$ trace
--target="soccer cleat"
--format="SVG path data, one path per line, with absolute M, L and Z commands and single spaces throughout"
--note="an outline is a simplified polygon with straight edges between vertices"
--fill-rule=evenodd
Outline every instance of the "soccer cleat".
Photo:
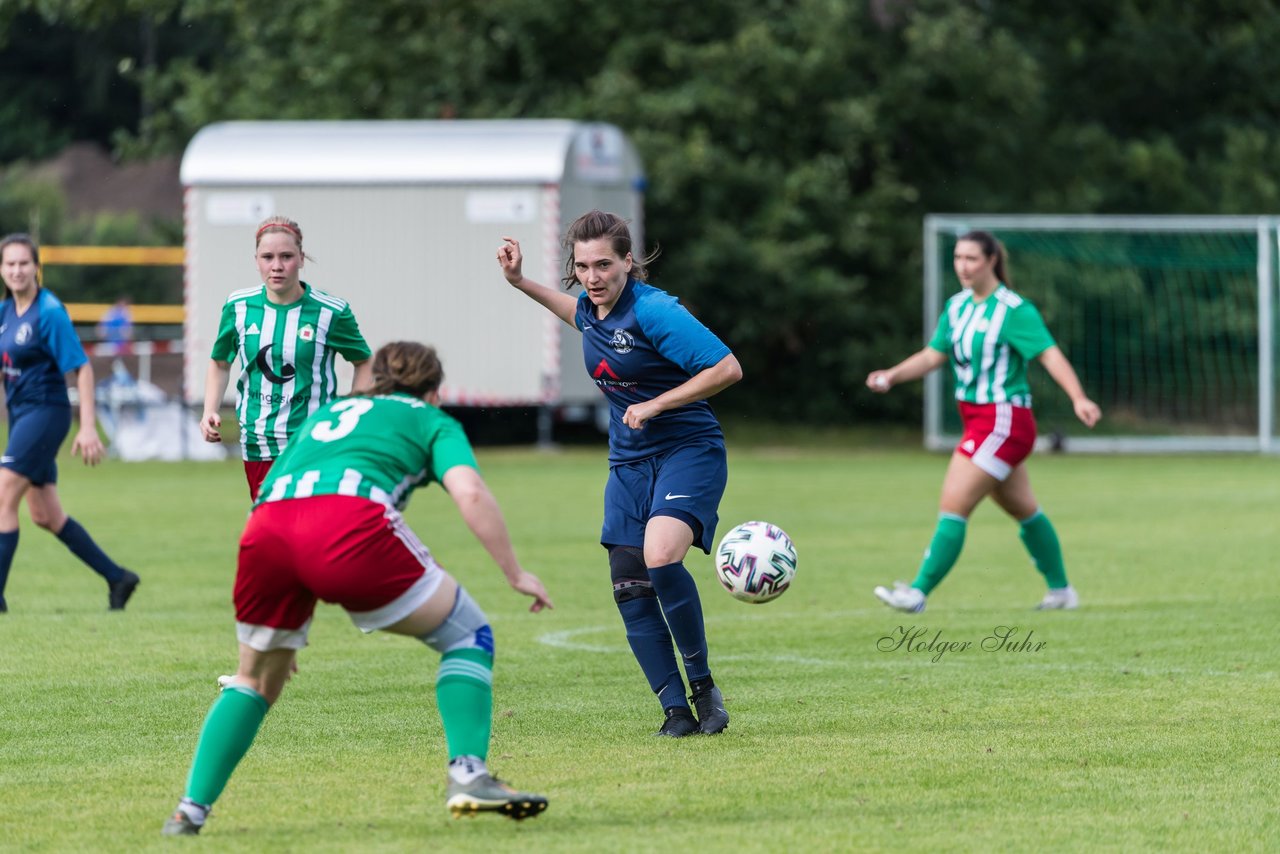
M 1047 590 L 1045 596 L 1036 607 L 1037 610 L 1071 610 L 1079 608 L 1079 598 L 1077 593 L 1071 585 L 1061 588 L 1051 588 Z
M 925 594 L 917 588 L 911 587 L 900 581 L 895 581 L 892 590 L 879 586 L 875 587 L 874 592 L 877 598 L 892 608 L 911 613 L 918 613 L 923 611 L 925 607 Z
M 691 735 L 699 731 L 699 722 L 693 715 L 690 709 L 685 707 L 669 707 L 664 710 L 665 720 L 654 736 L 677 738 Z
M 203 825 L 195 824 L 180 808 L 164 824 L 161 831 L 164 836 L 198 835 Z
M 123 610 L 141 581 L 138 575 L 126 569 L 120 579 L 114 582 L 109 582 L 109 610 Z
M 220 690 L 227 687 L 236 676 L 228 674 L 219 676 L 216 681 L 217 685 Z
M 481 812 L 496 812 L 517 821 L 538 815 L 548 807 L 547 798 L 535 794 L 517 791 L 487 773 L 482 773 L 468 783 L 458 783 L 451 779 L 448 784 L 446 805 L 456 819 L 465 815 L 472 817 Z
M 698 732 L 702 734 L 718 734 L 728 727 L 729 719 L 720 689 L 709 678 L 690 685 L 692 691 L 690 699 L 694 706 L 699 721 Z

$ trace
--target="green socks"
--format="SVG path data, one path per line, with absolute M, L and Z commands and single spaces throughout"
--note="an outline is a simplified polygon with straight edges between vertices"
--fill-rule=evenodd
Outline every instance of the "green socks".
M 442 656 L 436 682 L 437 702 L 445 733 L 449 758 L 453 759 L 460 756 L 474 756 L 483 760 L 487 757 L 491 732 L 493 657 L 483 650 L 476 648 L 465 648 L 446 653 Z
M 224 689 L 206 717 L 187 784 L 186 797 L 200 805 L 211 806 L 223 791 L 232 773 L 251 745 L 269 708 L 267 701 L 253 689 L 233 684 Z
M 1054 589 L 1067 587 L 1068 583 L 1059 540 L 1053 525 L 1048 518 L 1041 510 L 1037 510 L 1033 515 L 1021 522 L 1020 536 L 1038 571 L 1044 575 L 1048 587 Z
M 954 514 L 941 513 L 934 535 L 912 587 L 919 589 L 927 595 L 939 584 L 957 561 L 964 543 L 967 520 Z M 1037 569 L 1045 578 L 1048 587 L 1054 589 L 1066 588 L 1068 583 L 1059 540 L 1052 523 L 1042 511 L 1038 510 L 1020 523 L 1020 536 Z
M 925 554 L 917 575 L 911 586 L 920 590 L 927 595 L 940 583 L 957 561 L 963 547 L 968 521 L 963 517 L 947 513 L 941 513 L 931 543 Z

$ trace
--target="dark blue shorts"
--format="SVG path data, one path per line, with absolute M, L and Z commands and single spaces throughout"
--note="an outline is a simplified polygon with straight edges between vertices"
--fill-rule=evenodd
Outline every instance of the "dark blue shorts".
M 712 551 L 718 516 L 718 506 L 727 484 L 727 463 L 725 446 L 721 442 L 701 440 L 683 445 L 659 455 L 635 462 L 612 465 L 604 494 L 604 520 L 601 538 L 602 544 L 643 548 L 645 528 L 650 517 L 662 515 L 673 516 L 689 523 L 695 534 L 694 543 L 707 553 Z
M 50 405 L 23 409 L 17 413 L 10 411 L 8 444 L 0 461 L 0 465 L 26 478 L 36 487 L 57 483 L 56 456 L 69 431 L 71 423 L 71 406 Z

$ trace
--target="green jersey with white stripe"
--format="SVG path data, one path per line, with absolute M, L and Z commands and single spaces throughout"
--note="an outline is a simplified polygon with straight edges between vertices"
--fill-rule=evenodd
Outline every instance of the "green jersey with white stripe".
M 237 361 L 241 372 L 237 385 L 237 408 L 245 460 L 270 460 L 276 458 L 307 416 L 337 395 L 335 356 L 340 353 L 349 362 L 361 362 L 372 356 L 349 305 L 343 300 L 303 283 L 303 296 L 293 304 L 279 305 L 268 301 L 265 284 L 233 292 L 225 302 L 211 356 L 221 362 Z
M 461 424 L 441 410 L 410 394 L 395 393 L 389 395 L 344 397 L 324 405 L 306 421 L 280 457 L 274 462 L 260 490 L 258 504 L 319 495 L 344 495 L 361 497 L 402 510 L 414 488 L 440 480 L 449 469 L 459 465 L 477 468 L 473 452 Z
M 928 346 L 949 356 L 955 379 L 955 399 L 977 404 L 1006 402 L 1025 407 L 1031 407 L 1031 394 L 1026 375 L 1026 363 L 1056 344 L 1034 304 L 1001 283 L 992 294 L 980 301 L 974 299 L 972 291 L 966 288 L 949 299 Z

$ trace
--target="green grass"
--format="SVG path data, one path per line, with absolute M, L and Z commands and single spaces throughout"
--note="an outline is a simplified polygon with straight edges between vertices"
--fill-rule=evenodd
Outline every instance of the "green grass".
M 358 633 L 338 609 L 321 608 L 296 676 L 221 799 L 199 845 L 229 851 L 952 851 L 1265 851 L 1280 847 L 1280 824 L 1270 787 L 1280 775 L 1275 739 L 1280 713 L 1277 647 L 1276 507 L 1280 505 L 1280 459 L 1235 456 L 1170 458 L 1036 457 L 1031 478 L 1059 530 L 1083 607 L 1075 613 L 1034 613 L 1042 588 L 1008 520 L 986 505 L 975 515 L 961 562 L 919 616 L 897 615 L 873 600 L 871 586 L 911 576 L 932 529 L 944 458 L 909 449 L 853 450 L 834 444 L 815 451 L 733 447 L 722 526 L 759 517 L 781 524 L 797 542 L 800 570 L 792 591 L 765 607 L 740 604 L 718 589 L 705 555 L 689 560 L 702 588 L 714 669 L 733 719 L 728 732 L 716 738 L 654 739 L 660 713 L 625 645 L 598 536 L 604 450 L 481 452 L 484 473 L 505 508 L 523 562 L 543 578 L 558 608 L 535 616 L 506 588 L 438 490 L 418 495 L 407 517 L 488 612 L 499 641 L 492 767 L 518 785 L 547 794 L 552 806 L 534 821 L 451 820 L 443 808 L 443 739 L 432 699 L 436 655 L 408 639 Z M 229 594 L 246 502 L 239 464 L 112 464 L 91 472 L 67 460 L 61 481 L 65 507 L 144 582 L 127 613 L 107 613 L 105 586 L 51 537 L 26 523 L 8 590 L 11 611 L 0 622 L 0 850 L 174 850 L 157 832 L 182 788 L 200 723 L 236 654 Z M 911 626 L 972 647 L 936 656 L 880 642 Z M 1038 651 L 984 651 L 979 644 L 1002 625 L 1045 645 Z

